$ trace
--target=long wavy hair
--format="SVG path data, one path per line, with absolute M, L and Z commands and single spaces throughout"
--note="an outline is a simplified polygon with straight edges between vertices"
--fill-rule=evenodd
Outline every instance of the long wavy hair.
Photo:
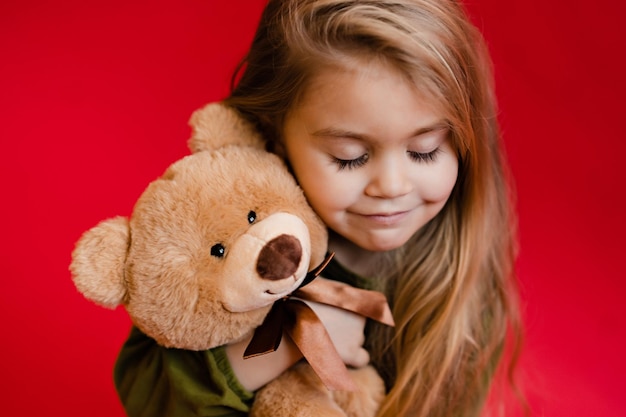
M 270 150 L 280 146 L 284 119 L 292 106 L 297 105 L 313 76 L 321 69 L 357 58 L 379 58 L 399 69 L 429 99 L 436 103 L 447 121 L 459 162 L 459 177 L 447 204 L 437 216 L 417 232 L 405 246 L 388 253 L 384 279 L 396 322 L 396 329 L 392 333 L 381 327 L 371 327 L 368 345 L 373 361 L 388 384 L 389 392 L 379 412 L 378 417 L 419 416 L 478 416 L 483 411 L 495 375 L 506 374 L 496 369 L 511 370 L 521 343 L 521 324 L 514 267 L 516 248 L 516 221 L 513 214 L 513 195 L 502 149 L 490 61 L 482 37 L 456 0 L 269 0 L 249 52 L 234 75 L 232 93 L 225 101 L 238 109 L 264 132 Z

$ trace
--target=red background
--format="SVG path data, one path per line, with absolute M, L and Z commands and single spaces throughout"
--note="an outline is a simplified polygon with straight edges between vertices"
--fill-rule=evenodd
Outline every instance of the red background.
M 116 215 L 128 215 L 139 193 L 173 161 L 186 154 L 187 120 L 192 110 L 226 95 L 230 74 L 246 49 L 264 1 L 85 1 L 5 0 L 0 3 L 0 104 L 1 246 L 0 314 L 3 322 L 0 343 L 1 415 L 123 416 L 112 383 L 112 367 L 117 351 L 127 334 L 129 322 L 123 310 L 110 311 L 92 305 L 75 291 L 67 270 L 73 245 L 81 233 L 102 219 Z M 489 43 L 495 64 L 503 128 L 518 191 L 521 232 L 520 272 L 529 341 L 522 361 L 533 416 L 626 416 L 623 379 L 626 374 L 624 298 L 626 273 L 621 261 L 625 250 L 624 181 L 626 69 L 623 2 L 604 0 L 589 2 L 546 0 L 471 0 L 470 8 Z

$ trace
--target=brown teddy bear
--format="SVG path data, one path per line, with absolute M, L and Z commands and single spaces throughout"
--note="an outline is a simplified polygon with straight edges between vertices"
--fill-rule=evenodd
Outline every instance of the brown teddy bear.
M 194 153 L 172 164 L 162 177 L 151 183 L 136 203 L 131 218 L 118 217 L 106 220 L 86 232 L 78 242 L 72 255 L 71 272 L 76 287 L 85 297 L 110 309 L 123 304 L 135 326 L 162 346 L 196 351 L 209 349 L 247 337 L 263 322 L 275 302 L 285 299 L 302 285 L 308 272 L 324 262 L 327 248 L 327 234 L 325 226 L 308 205 L 302 192 L 282 161 L 276 156 L 264 150 L 264 145 L 256 130 L 235 111 L 221 104 L 211 104 L 193 114 L 190 124 L 194 130 L 189 146 Z M 250 416 L 374 416 L 384 393 L 383 382 L 371 366 L 349 371 L 356 389 L 348 392 L 327 389 L 308 363 L 302 362 L 258 392 Z

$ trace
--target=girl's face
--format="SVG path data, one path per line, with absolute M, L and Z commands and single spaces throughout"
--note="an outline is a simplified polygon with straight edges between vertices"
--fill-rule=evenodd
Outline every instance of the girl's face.
M 361 248 L 370 251 L 386 251 L 400 247 L 418 230 L 441 210 L 455 185 L 458 169 L 457 156 L 449 140 L 445 120 L 422 97 L 413 85 L 391 67 L 382 63 L 368 63 L 367 65 L 325 69 L 315 77 L 299 103 L 286 117 L 283 134 L 286 155 L 311 205 L 329 228 Z

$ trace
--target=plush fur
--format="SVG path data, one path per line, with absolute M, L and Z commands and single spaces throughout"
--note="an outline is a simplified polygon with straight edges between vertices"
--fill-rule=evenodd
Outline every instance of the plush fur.
M 162 177 L 151 183 L 137 201 L 130 218 L 118 217 L 104 221 L 85 233 L 77 243 L 70 268 L 76 288 L 87 298 L 104 307 L 113 308 L 123 305 L 136 326 L 163 346 L 194 350 L 203 350 L 239 340 L 249 335 L 263 320 L 274 302 L 295 290 L 309 271 L 321 263 L 326 252 L 327 236 L 325 226 L 308 205 L 302 192 L 282 161 L 263 149 L 263 142 L 252 126 L 234 111 L 220 104 L 211 104 L 193 114 L 191 123 L 194 132 L 189 145 L 194 153 L 172 164 Z M 363 416 L 374 415 L 384 392 L 382 381 L 371 367 L 353 373 L 360 392 L 333 394 L 324 387 L 308 365 L 303 364 L 289 371 L 258 393 L 252 415 L 261 416 Z

